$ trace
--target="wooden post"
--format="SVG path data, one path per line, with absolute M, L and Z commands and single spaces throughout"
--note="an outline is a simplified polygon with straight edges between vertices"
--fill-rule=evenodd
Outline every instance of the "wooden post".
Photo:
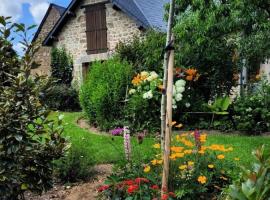
M 167 101 L 166 112 L 166 120 L 165 139 L 164 145 L 163 160 L 163 166 L 162 185 L 162 196 L 164 191 L 168 190 L 169 167 L 169 162 L 171 142 L 172 126 L 172 111 L 173 91 L 173 80 L 174 60 L 174 52 L 173 48 L 170 52 L 168 67 L 168 73 L 167 92 L 167 96 L 166 103 Z M 172 41 L 174 41 L 174 37 L 172 35 Z
M 166 119 L 166 91 L 162 93 L 161 108 L 161 147 L 163 151 L 164 149 L 164 139 L 165 135 Z M 170 7 L 168 23 L 167 31 L 166 46 L 167 48 L 169 44 L 170 44 L 172 32 L 172 26 L 174 14 L 175 6 L 175 0 L 171 0 Z M 163 66 L 164 70 L 163 79 L 163 89 L 167 90 L 167 73 L 168 63 L 170 52 L 169 50 L 166 50 L 164 56 L 164 61 Z

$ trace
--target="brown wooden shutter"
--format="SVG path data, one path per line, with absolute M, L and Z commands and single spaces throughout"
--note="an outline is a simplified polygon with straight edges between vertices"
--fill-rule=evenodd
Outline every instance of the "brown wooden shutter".
M 108 51 L 107 50 L 107 37 L 106 16 L 106 11 L 105 4 L 95 4 L 97 5 L 87 6 L 86 9 L 86 25 L 87 45 L 87 52 L 90 54 L 100 53 Z

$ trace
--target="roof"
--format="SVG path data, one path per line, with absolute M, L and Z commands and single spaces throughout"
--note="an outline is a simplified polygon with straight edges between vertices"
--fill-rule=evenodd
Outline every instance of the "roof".
M 159 29 L 163 32 L 166 28 L 166 24 L 163 19 L 165 12 L 164 5 L 170 1 L 168 0 L 109 0 L 106 2 L 110 2 L 121 10 L 137 22 L 138 26 L 145 28 L 154 28 Z M 74 11 L 77 7 L 81 1 L 79 0 L 72 0 L 68 7 L 57 22 L 54 27 L 44 40 L 43 45 L 50 45 L 52 41 L 52 38 L 54 38 L 62 28 L 65 24 L 69 17 Z
M 33 41 L 35 41 L 37 38 L 43 26 L 46 21 L 47 17 L 48 17 L 50 12 L 52 8 L 55 8 L 58 12 L 60 15 L 60 16 L 65 12 L 66 8 L 55 4 L 51 3 L 48 8 L 45 15 L 42 20 L 32 40 Z

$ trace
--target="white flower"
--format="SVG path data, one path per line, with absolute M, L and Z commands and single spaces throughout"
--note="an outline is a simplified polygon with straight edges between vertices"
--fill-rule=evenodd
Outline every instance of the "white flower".
M 252 110 L 252 108 L 250 106 L 247 110 L 246 108 L 246 112 L 251 112 Z
M 147 77 L 147 81 L 151 82 L 152 81 L 158 78 L 158 74 L 156 72 L 152 71 L 151 73 L 150 71 L 150 74 L 148 78 Z
M 136 90 L 134 89 L 130 89 L 129 92 L 130 95 L 134 94 L 135 92 L 136 94 Z
M 183 96 L 182 94 L 178 93 L 175 98 L 175 99 L 177 102 L 182 100 Z
M 148 77 L 149 75 L 150 74 L 146 71 L 142 71 L 141 74 L 141 76 Z
M 153 97 L 153 95 L 152 90 L 149 91 L 143 94 L 143 98 L 146 99 L 152 99 Z
M 183 87 L 176 87 L 177 94 L 178 93 L 183 93 L 185 90 L 185 88 Z
M 175 96 L 177 94 L 175 85 L 173 85 L 173 96 Z
M 175 87 L 185 87 L 186 83 L 186 81 L 182 79 L 181 79 L 177 81 L 176 81 L 175 85 L 177 86 Z
M 188 109 L 191 105 L 190 103 L 186 103 L 185 105 Z
M 177 109 L 177 105 L 173 105 L 172 107 L 173 109 Z

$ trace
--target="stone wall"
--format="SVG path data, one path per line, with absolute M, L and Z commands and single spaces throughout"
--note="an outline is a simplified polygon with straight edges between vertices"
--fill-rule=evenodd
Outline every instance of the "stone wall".
M 34 61 L 38 62 L 40 65 L 40 67 L 36 69 L 34 69 L 30 72 L 34 75 L 36 74 L 43 75 L 50 75 L 50 71 L 51 57 L 50 55 L 51 51 L 51 47 L 49 47 L 41 46 L 37 53 L 36 53 L 34 57 Z M 46 20 L 43 25 L 39 34 L 37 38 L 37 42 L 38 41 L 41 43 L 52 29 L 56 23 L 60 16 L 59 12 L 53 7 L 52 7 Z
M 86 27 L 86 19 L 84 11 L 81 7 L 83 5 L 88 5 L 101 2 L 105 0 L 83 0 L 81 4 L 77 8 L 75 12 L 76 17 L 70 18 L 59 33 L 57 42 L 54 42 L 53 46 L 58 47 L 63 47 L 73 56 L 74 62 L 74 81 L 79 84 L 81 83 L 82 79 L 82 64 L 90 62 L 97 60 L 106 60 L 111 56 L 114 51 L 116 46 L 120 41 L 124 42 L 133 38 L 134 34 L 135 35 L 141 34 L 135 21 L 122 12 L 114 9 L 111 3 L 106 3 L 106 14 L 107 30 L 108 52 L 106 53 L 94 54 L 88 55 L 86 51 L 87 50 Z

